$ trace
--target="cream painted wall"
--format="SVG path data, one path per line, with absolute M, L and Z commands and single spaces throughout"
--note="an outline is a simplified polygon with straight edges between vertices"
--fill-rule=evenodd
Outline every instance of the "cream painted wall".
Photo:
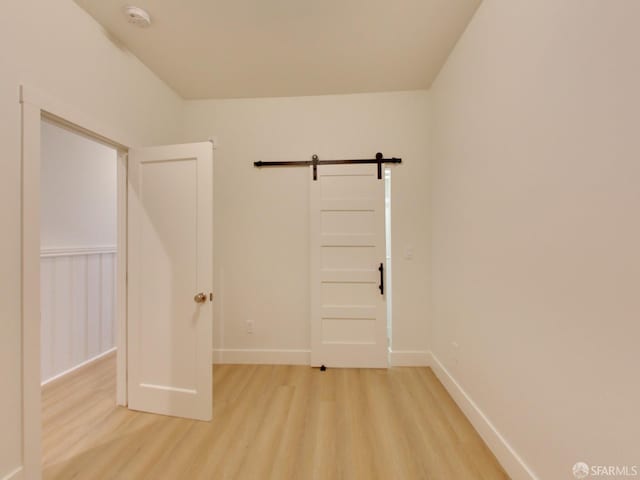
M 255 160 L 304 160 L 316 153 L 322 158 L 367 158 L 380 151 L 389 156 L 402 156 L 403 164 L 392 169 L 393 193 L 392 203 L 394 263 L 394 350 L 427 350 L 428 265 L 428 140 L 429 96 L 425 91 L 335 96 L 186 102 L 186 141 L 201 141 L 214 134 L 220 144 L 214 154 L 215 278 L 216 304 L 214 334 L 215 349 L 242 349 L 309 350 L 310 341 L 309 320 L 309 171 L 304 168 L 257 169 L 252 165 Z M 254 334 L 246 334 L 246 320 L 254 321 Z M 405 248 L 413 248 L 413 260 L 403 258 Z
M 115 246 L 117 231 L 116 223 L 117 187 L 117 150 L 47 122 L 42 122 L 41 135 L 41 244 L 42 248 Z
M 640 3 L 635 0 L 484 0 L 433 87 L 433 284 L 433 352 L 540 479 L 570 478 L 574 462 L 610 465 L 639 465 L 640 387 L 638 380 L 640 324 L 640 136 L 638 132 L 640 105 L 640 28 Z M 459 343 L 457 358 L 450 344 Z
M 0 18 L 0 144 L 3 150 L 0 165 L 0 220 L 3 232 L 0 239 L 0 362 L 0 478 L 21 465 L 20 379 L 20 116 L 17 87 L 22 83 L 38 88 L 59 101 L 104 124 L 113 125 L 125 131 L 140 145 L 179 141 L 182 109 L 182 100 L 127 51 L 113 43 L 97 24 L 70 0 L 8 0 L 3 3 Z

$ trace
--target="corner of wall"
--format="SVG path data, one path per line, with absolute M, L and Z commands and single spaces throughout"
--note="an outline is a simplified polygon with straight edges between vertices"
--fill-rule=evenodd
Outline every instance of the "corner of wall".
M 431 367 L 439 380 L 489 447 L 510 477 L 515 480 L 539 480 L 538 478 L 484 413 L 453 376 L 445 367 L 434 353 L 430 351 Z

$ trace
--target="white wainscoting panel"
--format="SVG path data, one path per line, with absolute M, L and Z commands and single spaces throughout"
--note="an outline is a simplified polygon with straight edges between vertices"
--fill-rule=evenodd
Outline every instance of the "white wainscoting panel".
M 47 249 L 41 251 L 41 382 L 44 383 L 89 361 L 115 348 L 115 318 L 116 248 L 110 246 L 104 247 L 57 249 Z

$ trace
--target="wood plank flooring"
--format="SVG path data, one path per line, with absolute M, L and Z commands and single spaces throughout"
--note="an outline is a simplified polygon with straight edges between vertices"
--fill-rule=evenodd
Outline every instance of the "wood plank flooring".
M 321 479 L 334 480 L 401 480 L 424 479 L 442 480 L 507 479 L 507 475 L 429 368 L 395 368 L 386 370 L 329 369 L 325 372 L 301 366 L 279 366 L 215 365 L 214 370 L 214 421 L 207 423 L 130 411 L 115 405 L 115 359 L 112 355 L 43 389 L 44 479 L 125 479 L 180 480 L 184 479 L 293 480 Z

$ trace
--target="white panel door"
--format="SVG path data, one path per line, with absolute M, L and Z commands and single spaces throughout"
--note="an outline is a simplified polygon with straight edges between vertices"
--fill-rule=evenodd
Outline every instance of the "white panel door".
M 213 217 L 212 212 L 212 145 L 208 142 L 131 150 L 129 156 L 128 226 L 128 404 L 130 409 L 209 421 L 212 416 L 212 311 L 211 296 L 213 279 L 212 252 Z
M 385 257 L 385 211 L 384 180 L 377 180 L 377 165 L 337 165 L 318 167 L 318 180 L 311 182 L 310 192 L 311 294 L 311 366 L 387 368 L 388 364 L 385 297 L 381 290 Z

